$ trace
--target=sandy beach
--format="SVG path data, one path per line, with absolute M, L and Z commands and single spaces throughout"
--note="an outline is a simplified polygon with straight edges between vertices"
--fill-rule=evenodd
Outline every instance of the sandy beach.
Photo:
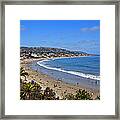
M 69 93 L 75 94 L 77 90 L 81 89 L 85 89 L 86 90 L 91 94 L 93 95 L 92 97 L 94 100 L 97 96 L 101 95 L 100 94 L 99 90 L 95 90 L 88 88 L 86 88 L 82 86 L 78 85 L 74 85 L 66 83 L 60 80 L 57 80 L 47 75 L 42 73 L 35 70 L 32 70 L 29 66 L 28 68 L 28 64 L 31 64 L 33 62 L 43 60 L 42 58 L 40 59 L 28 59 L 20 60 L 20 67 L 23 67 L 28 74 L 29 74 L 26 79 L 28 82 L 32 80 L 37 81 L 35 82 L 39 83 L 43 90 L 44 89 L 47 87 L 49 87 L 54 90 L 57 95 L 57 97 L 58 95 L 60 99 L 61 98 L 65 95 Z

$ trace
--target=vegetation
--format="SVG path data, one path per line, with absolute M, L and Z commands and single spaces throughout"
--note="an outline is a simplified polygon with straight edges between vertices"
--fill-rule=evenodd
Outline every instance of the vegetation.
M 20 82 L 21 80 L 20 89 L 20 99 L 23 100 L 55 100 L 60 98 L 58 97 L 56 97 L 56 95 L 54 91 L 48 87 L 44 90 L 42 90 L 42 88 L 39 84 L 32 80 L 32 81 L 27 83 L 27 82 L 22 81 L 21 75 L 22 76 L 24 76 L 25 77 L 25 81 L 26 80 L 26 76 L 28 76 L 28 74 L 21 66 L 20 71 Z
M 76 94 L 75 97 L 75 99 L 79 100 L 83 99 L 81 100 L 92 100 L 91 96 L 92 97 L 92 95 L 90 95 L 87 91 L 79 89 Z
M 56 100 L 60 98 L 56 97 L 56 95 L 54 91 L 48 87 L 44 90 L 40 89 L 43 88 L 37 83 L 33 81 L 32 82 L 26 83 L 27 82 L 21 83 L 20 98 L 22 100 Z
M 69 93 L 66 95 L 64 95 L 66 96 L 62 98 L 65 100 L 75 100 L 75 96 L 73 94 Z
M 40 93 L 41 91 L 41 87 L 36 83 L 28 82 L 30 83 L 21 83 L 20 97 L 21 99 L 26 100 L 24 99 L 28 100 L 33 99 L 39 99 L 37 98 L 42 99 L 41 97 L 42 97 Z
M 20 99 L 23 100 L 59 100 L 59 98 L 56 94 L 51 88 L 47 87 L 43 90 L 41 86 L 33 80 L 31 82 L 23 81 L 20 83 Z M 70 94 L 65 94 L 65 96 L 63 96 L 62 100 L 92 100 L 92 95 L 85 90 L 79 89 L 77 92 L 76 90 L 76 94 L 74 94 L 68 93 Z M 20 76 L 25 76 L 25 78 L 28 74 L 22 67 L 20 70 Z M 99 100 L 100 98 L 100 96 L 98 96 L 97 95 L 96 100 Z
M 22 83 L 22 79 L 21 76 L 24 76 L 26 81 L 26 76 L 28 76 L 28 74 L 23 68 L 22 66 L 20 69 L 20 80 Z
M 69 94 L 65 95 L 64 99 L 69 100 L 92 100 L 92 95 L 89 95 L 91 94 L 86 91 L 81 89 L 79 89 L 76 93 L 75 95 L 71 94 Z
M 21 83 L 21 85 L 20 96 L 21 100 L 59 100 L 59 97 L 57 97 L 55 92 L 51 89 L 48 87 L 44 90 L 42 90 L 42 87 L 37 83 L 33 81 L 28 83 L 25 82 Z M 65 95 L 66 96 L 61 99 L 65 100 L 92 100 L 92 97 L 87 91 L 79 89 L 76 93 L 75 95 L 71 94 L 70 93 Z

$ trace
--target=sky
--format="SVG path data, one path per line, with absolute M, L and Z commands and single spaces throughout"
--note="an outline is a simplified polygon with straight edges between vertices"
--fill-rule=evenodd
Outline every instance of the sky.
M 47 47 L 60 48 L 64 48 L 69 50 L 73 50 L 85 52 L 95 54 L 100 54 L 100 21 L 98 20 L 20 20 L 20 46 L 23 47 Z

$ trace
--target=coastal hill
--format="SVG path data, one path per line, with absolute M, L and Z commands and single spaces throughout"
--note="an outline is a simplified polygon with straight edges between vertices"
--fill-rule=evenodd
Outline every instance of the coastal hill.
M 58 48 L 41 47 L 21 47 L 20 50 L 20 55 L 21 59 L 30 58 L 47 58 L 62 57 L 70 57 L 85 56 L 93 56 L 96 54 L 89 54 L 84 52 L 78 51 L 72 51 L 64 49 Z

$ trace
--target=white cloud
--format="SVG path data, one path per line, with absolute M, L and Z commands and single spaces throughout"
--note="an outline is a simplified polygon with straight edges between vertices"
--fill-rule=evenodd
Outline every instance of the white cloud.
M 100 29 L 99 26 L 95 26 L 88 28 L 89 27 L 83 28 L 79 29 L 84 32 L 85 31 L 96 31 Z

